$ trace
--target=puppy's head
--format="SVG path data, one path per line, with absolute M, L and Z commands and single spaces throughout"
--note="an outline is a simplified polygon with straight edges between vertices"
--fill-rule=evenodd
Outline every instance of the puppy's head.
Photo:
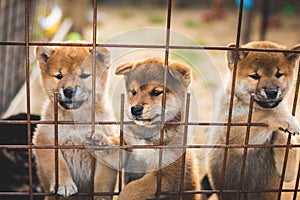
M 254 99 L 258 106 L 265 108 L 274 108 L 281 102 L 286 95 L 292 84 L 294 72 L 295 62 L 298 58 L 298 54 L 294 53 L 270 52 L 248 51 L 239 51 L 236 56 L 237 60 L 236 86 L 235 93 L 236 97 L 243 101 L 245 103 L 249 103 L 250 94 L 254 93 Z M 243 48 L 260 48 L 273 49 L 286 50 L 286 48 L 275 43 L 263 41 L 261 42 L 254 42 L 246 44 Z M 232 51 L 228 51 L 227 56 L 229 69 L 232 71 L 234 66 L 235 52 L 233 49 Z M 290 48 L 290 50 L 300 50 L 300 45 Z M 235 45 L 233 44 L 228 47 L 235 47 Z
M 109 65 L 110 55 L 107 49 L 103 48 L 97 48 L 96 52 L 85 47 L 37 47 L 36 52 L 37 57 L 41 71 L 42 84 L 50 100 L 53 100 L 53 95 L 55 91 L 59 94 L 59 104 L 65 109 L 75 109 L 79 108 L 87 101 L 88 101 L 92 91 L 93 57 L 95 54 L 96 81 L 96 93 L 101 92 L 105 85 L 107 77 L 107 73 Z
M 188 87 L 191 81 L 190 68 L 184 64 L 176 62 L 174 63 L 170 63 L 168 67 L 164 66 L 163 61 L 151 58 L 140 62 L 122 64 L 117 67 L 115 73 L 118 75 L 124 75 L 128 100 L 128 116 L 137 124 L 143 126 L 148 126 L 154 123 L 161 121 L 162 109 L 162 102 L 164 90 L 164 75 L 166 70 L 167 79 L 166 90 L 165 120 L 168 121 L 175 119 L 181 112 L 184 106 Z

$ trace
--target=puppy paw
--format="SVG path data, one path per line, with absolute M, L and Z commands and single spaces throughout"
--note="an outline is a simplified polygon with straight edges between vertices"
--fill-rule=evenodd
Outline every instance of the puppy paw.
M 59 195 L 66 197 L 68 197 L 77 193 L 78 193 L 78 190 L 76 184 L 72 181 L 68 182 L 70 183 L 60 184 L 59 185 L 57 189 L 57 192 L 55 190 L 55 183 L 52 183 L 50 186 L 50 192 L 55 193 L 57 193 Z
M 283 127 L 279 127 L 279 130 L 284 132 L 287 133 L 294 135 L 299 135 L 300 132 L 300 128 L 299 123 L 295 117 L 291 117 L 288 122 L 285 123 L 288 124 Z
M 94 133 L 90 132 L 87 133 L 86 138 L 86 142 L 89 144 L 100 146 L 106 146 L 110 145 L 109 139 L 108 138 L 104 133 L 99 131 L 95 131 Z

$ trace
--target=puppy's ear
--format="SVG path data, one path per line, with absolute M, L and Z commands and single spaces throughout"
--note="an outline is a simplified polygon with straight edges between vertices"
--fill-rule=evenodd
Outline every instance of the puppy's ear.
M 228 50 L 227 54 L 227 58 L 229 65 L 234 64 L 235 56 L 235 52 L 237 51 L 233 50 Z M 247 51 L 238 51 L 238 60 L 242 60 L 243 59 L 247 56 L 249 52 Z M 228 47 L 236 47 L 236 45 L 234 44 L 229 44 Z
M 36 49 L 36 56 L 39 62 L 40 66 L 41 67 L 45 65 L 46 65 L 46 64 L 51 56 L 52 56 L 55 51 L 55 48 L 43 46 L 38 46 Z
M 288 53 L 284 53 L 284 55 L 290 62 L 294 62 L 295 61 L 299 58 L 299 54 L 297 53 L 290 53 L 286 52 Z M 296 45 L 293 47 L 289 49 L 291 50 L 300 50 L 300 44 Z
M 169 71 L 170 73 L 175 79 L 180 80 L 183 78 L 185 85 L 189 85 L 191 82 L 191 68 L 188 66 L 182 63 L 176 62 L 169 64 Z
M 110 65 L 111 60 L 111 56 L 110 52 L 107 48 L 103 47 L 96 47 L 96 57 L 99 62 L 104 63 L 105 66 L 109 67 Z M 94 52 L 94 49 L 91 49 L 89 50 L 91 54 L 92 56 Z
M 124 63 L 118 66 L 117 67 L 115 71 L 115 74 L 118 75 L 123 75 L 127 73 L 132 70 L 132 69 L 134 65 L 133 63 L 127 62 L 129 63 Z

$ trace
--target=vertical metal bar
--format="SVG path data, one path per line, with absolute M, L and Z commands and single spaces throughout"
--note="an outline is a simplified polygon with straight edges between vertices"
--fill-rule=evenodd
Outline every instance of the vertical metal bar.
M 120 147 L 124 146 L 123 145 L 124 141 L 123 133 L 124 127 L 124 115 L 125 117 L 124 110 L 124 95 L 122 92 L 121 97 L 121 103 L 120 124 Z M 123 153 L 123 149 L 121 148 L 119 150 L 119 184 L 118 189 L 119 187 L 119 194 L 122 190 L 122 167 Z
M 289 132 L 286 146 L 286 150 L 285 153 L 283 166 L 281 176 L 280 184 L 278 192 L 278 198 L 276 199 L 280 200 L 281 198 L 282 191 L 284 180 L 287 164 L 289 152 L 290 148 L 291 140 L 292 135 Z
M 179 188 L 180 196 L 179 195 L 180 200 L 181 200 L 185 199 L 183 197 L 184 187 L 185 173 L 186 155 L 186 147 L 187 141 L 188 125 L 189 117 L 190 99 L 190 94 L 188 93 L 186 97 L 186 102 L 184 118 L 185 119 L 184 124 L 183 141 L 182 146 L 183 144 L 182 150 L 181 163 L 182 161 L 181 169 L 180 186 Z
M 296 180 L 294 191 L 293 200 L 297 200 L 297 196 L 299 184 L 300 174 L 300 161 L 298 164 L 298 170 Z
M 160 145 L 163 145 L 164 141 L 164 132 L 165 116 L 166 98 L 167 78 L 168 67 L 169 55 L 170 34 L 171 17 L 172 5 L 172 0 L 168 0 L 167 7 L 168 7 L 167 16 L 166 38 L 165 57 L 165 63 L 164 63 L 166 67 L 164 71 L 164 86 L 162 102 L 161 119 L 160 139 Z M 160 197 L 161 189 L 161 181 L 162 173 L 161 168 L 162 168 L 163 152 L 161 148 L 159 150 L 159 168 L 157 176 L 157 199 L 161 198 Z
M 238 19 L 237 35 L 236 40 L 236 46 L 234 60 L 234 65 L 232 75 L 231 93 L 228 115 L 228 121 L 227 119 L 228 125 L 225 127 L 227 128 L 226 133 L 226 145 L 230 144 L 229 143 L 230 133 L 232 117 L 233 104 L 235 89 L 236 76 L 237 68 L 238 54 L 240 43 L 241 27 L 242 21 L 243 9 L 244 1 L 242 0 L 240 2 L 239 14 Z M 227 161 L 228 147 L 225 147 L 224 150 L 223 164 L 222 171 L 222 178 L 221 176 L 222 182 L 220 190 L 219 198 L 222 199 L 223 188 L 225 181 L 225 177 L 226 167 Z
M 165 55 L 165 67 L 166 65 L 164 72 L 164 86 L 162 102 L 162 117 L 161 132 L 160 143 L 162 146 L 163 142 L 163 135 L 164 131 L 163 128 L 165 121 L 165 116 L 166 98 L 167 81 L 167 77 L 169 58 L 169 53 L 170 35 L 170 30 L 171 18 L 172 4 L 172 0 L 169 0 L 168 3 L 167 23 L 166 34 L 166 38 Z
M 96 34 L 97 28 L 97 0 L 94 0 L 93 7 L 93 48 L 92 65 L 92 107 L 91 111 L 92 131 L 93 133 L 95 130 L 95 104 L 96 86 L 95 87 L 96 80 L 96 52 L 96 42 L 97 32 Z
M 299 93 L 300 79 L 300 61 L 298 64 L 298 70 L 296 83 L 295 88 L 295 92 L 293 101 L 292 114 L 294 116 L 295 116 L 297 107 L 298 97 Z
M 96 73 L 97 75 L 96 68 L 96 59 L 97 53 L 96 49 L 97 29 L 97 0 L 94 0 L 93 3 L 93 47 L 92 66 L 92 98 L 91 117 L 91 130 L 93 134 L 95 131 L 95 108 L 96 90 Z M 95 166 L 95 151 L 93 147 L 91 157 L 91 200 L 95 199 L 94 198 L 94 190 Z
M 29 182 L 29 186 L 30 200 L 33 200 L 33 192 L 32 173 L 32 160 L 31 137 L 31 127 L 30 100 L 30 70 L 29 51 L 29 14 L 30 4 L 29 0 L 25 0 L 25 30 L 26 56 L 26 67 L 26 88 L 27 108 L 27 135 L 28 155 L 28 168 Z
M 282 199 L 281 198 L 282 190 L 284 182 L 285 172 L 286 174 L 286 169 L 288 162 L 288 157 L 290 148 L 291 140 L 292 135 L 289 133 L 287 141 L 287 143 L 283 166 L 281 177 L 279 190 L 278 193 L 278 200 Z M 297 81 L 296 82 L 294 98 L 293 103 L 292 111 L 292 115 L 295 116 L 296 112 L 297 103 L 299 91 L 299 84 L 300 74 L 299 70 L 300 68 L 298 67 Z M 298 188 L 299 187 L 295 188 L 294 194 L 294 196 L 296 192 L 297 193 Z M 296 184 L 297 186 L 297 181 Z
M 244 142 L 245 147 L 244 148 L 242 164 L 241 173 L 240 172 L 239 188 L 238 199 L 242 198 L 241 197 L 241 192 L 243 191 L 244 183 L 244 176 L 245 172 L 248 148 L 247 146 L 249 142 L 250 133 L 252 117 L 253 110 L 254 98 L 254 94 L 251 94 L 250 98 L 250 102 L 248 116 L 247 125 L 246 134 Z
M 299 93 L 300 79 L 300 61 L 298 64 L 298 71 L 296 83 L 295 87 L 295 91 L 292 110 L 292 115 L 295 116 L 297 107 L 298 97 Z M 294 194 L 293 199 L 296 200 L 297 196 L 298 189 L 299 185 L 300 173 L 300 162 L 299 160 L 298 166 L 298 170 L 297 177 L 294 190 Z
M 59 149 L 58 128 L 58 94 L 56 91 L 54 94 L 54 134 L 55 156 L 54 155 L 55 163 L 55 189 L 56 193 L 55 198 L 57 200 L 59 199 L 59 195 L 57 194 L 59 182 L 59 166 L 58 153 Z
M 96 162 L 95 159 L 96 159 L 95 156 L 95 149 L 93 148 L 90 150 L 92 151 L 91 154 L 91 179 L 90 198 L 92 200 L 94 199 L 94 185 L 95 179 L 94 181 L 95 177 L 95 166 L 96 168 L 95 163 Z M 93 145 L 94 147 L 94 144 Z

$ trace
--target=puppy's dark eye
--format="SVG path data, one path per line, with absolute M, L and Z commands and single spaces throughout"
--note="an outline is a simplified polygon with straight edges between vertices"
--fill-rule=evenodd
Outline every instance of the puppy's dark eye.
M 256 73 L 254 74 L 249 75 L 249 77 L 255 80 L 259 80 L 260 78 L 260 76 Z
M 83 73 L 79 76 L 81 79 L 85 79 L 89 77 L 91 75 L 89 74 Z
M 151 96 L 158 96 L 162 94 L 163 92 L 163 91 L 155 89 L 153 89 L 150 93 Z
M 279 78 L 284 75 L 284 74 L 278 71 L 277 71 L 275 75 L 277 79 L 278 78 Z
M 57 74 L 55 77 L 60 80 L 61 79 L 63 78 L 63 75 L 61 74 Z
M 138 93 L 134 90 L 130 90 L 130 92 L 133 96 L 137 94 Z

